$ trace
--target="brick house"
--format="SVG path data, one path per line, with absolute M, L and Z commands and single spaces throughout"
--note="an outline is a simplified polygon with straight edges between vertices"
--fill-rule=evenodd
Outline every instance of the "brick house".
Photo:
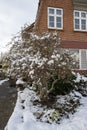
M 48 31 L 49 32 L 58 31 L 58 35 L 60 38 L 64 48 L 68 48 L 75 52 L 78 62 L 79 66 L 78 71 L 84 72 L 87 73 L 87 0 L 39 0 L 38 7 L 38 8 L 37 14 L 35 22 L 32 27 L 32 31 L 33 30 L 40 33 Z M 27 33 L 30 30 L 31 26 L 26 29 Z

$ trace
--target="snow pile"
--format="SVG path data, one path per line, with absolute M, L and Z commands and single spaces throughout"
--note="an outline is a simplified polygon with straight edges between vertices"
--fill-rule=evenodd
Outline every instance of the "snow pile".
M 1 86 L 4 82 L 9 80 L 8 77 L 7 79 L 1 80 L 0 79 L 0 84 Z
M 69 119 L 65 119 L 60 123 L 62 124 L 57 124 L 53 123 L 51 124 L 38 121 L 37 120 L 34 115 L 33 112 L 38 108 L 34 108 L 33 104 L 32 104 L 31 100 L 35 99 L 37 100 L 38 98 L 33 91 L 28 88 L 25 88 L 23 92 L 18 92 L 18 97 L 17 101 L 16 106 L 12 115 L 10 118 L 6 127 L 5 130 L 87 130 L 87 97 L 82 97 L 81 100 L 81 104 L 82 104 L 74 115 L 70 115 L 70 118 Z M 49 110 L 48 109 L 47 113 L 53 112 Z M 77 95 L 80 93 L 76 93 Z
M 76 77 L 75 82 L 78 82 L 78 84 L 81 80 L 85 82 L 87 81 L 87 77 L 83 76 L 85 75 L 80 75 L 79 73 L 75 74 L 74 72 L 72 73 L 76 75 L 77 79 Z
M 23 86 L 25 82 L 20 78 L 16 81 L 16 85 L 22 84 Z

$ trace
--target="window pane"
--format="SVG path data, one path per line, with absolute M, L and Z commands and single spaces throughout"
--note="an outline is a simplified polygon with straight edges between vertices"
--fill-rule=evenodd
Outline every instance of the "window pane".
M 75 19 L 75 24 L 78 24 L 78 26 L 80 22 L 79 19 Z
M 86 18 L 86 13 L 82 12 L 81 15 L 82 18 Z
M 81 28 L 82 30 L 86 30 L 86 20 L 81 20 Z
M 54 9 L 49 9 L 49 14 L 54 14 Z
M 57 8 L 56 13 L 57 15 L 61 15 L 62 14 L 61 10 L 58 10 Z
M 75 19 L 75 29 L 80 29 L 80 23 L 79 19 Z
M 54 27 L 54 16 L 49 16 L 49 27 Z
M 61 28 L 61 22 L 62 24 L 61 17 L 57 17 L 56 20 L 56 24 L 57 28 Z
M 79 15 L 80 17 L 79 12 L 75 12 L 75 17 L 79 17 Z
M 49 21 L 54 21 L 54 16 L 49 16 Z

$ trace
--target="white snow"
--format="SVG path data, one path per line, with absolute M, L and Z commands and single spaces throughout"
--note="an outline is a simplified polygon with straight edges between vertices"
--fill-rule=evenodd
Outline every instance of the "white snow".
M 20 78 L 16 81 L 16 85 L 20 84 L 24 84 L 25 82 Z
M 70 115 L 70 118 L 69 119 L 65 119 L 60 123 L 62 124 L 50 124 L 37 121 L 34 115 L 33 114 L 34 109 L 32 104 L 31 99 L 36 98 L 37 98 L 34 93 L 33 91 L 28 88 L 25 88 L 23 92 L 18 92 L 18 97 L 16 105 L 13 113 L 8 122 L 6 128 L 5 126 L 5 130 L 87 130 L 87 97 L 82 97 L 81 99 L 81 103 L 82 105 L 78 108 L 76 113 L 74 115 Z M 35 96 L 30 96 L 33 95 Z M 76 94 L 78 94 L 77 92 Z M 49 110 L 48 112 L 50 112 Z
M 4 82 L 9 80 L 8 77 L 7 79 L 1 80 L 0 79 L 0 84 L 1 86 Z
M 48 62 L 49 65 L 54 63 L 54 60 L 51 60 L 49 61 Z
M 78 72 L 77 75 L 77 80 L 76 78 L 75 82 L 79 82 L 81 80 L 87 81 L 87 77 L 84 76 L 79 74 Z M 74 73 L 73 72 L 73 74 L 74 74 Z

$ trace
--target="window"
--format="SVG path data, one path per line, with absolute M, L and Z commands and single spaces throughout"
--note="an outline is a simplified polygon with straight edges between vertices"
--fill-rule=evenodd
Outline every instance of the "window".
M 74 13 L 74 30 L 81 31 L 87 31 L 87 12 L 83 11 L 79 11 L 75 10 Z
M 85 70 L 86 69 L 87 71 L 87 50 L 80 50 L 80 69 Z
M 70 49 L 70 53 L 72 57 L 74 62 L 75 62 L 75 68 L 72 69 L 74 69 L 87 70 L 87 50 L 83 49 L 79 50 L 80 49 Z
M 48 28 L 57 29 L 63 29 L 63 10 L 59 8 L 56 8 L 48 7 Z

